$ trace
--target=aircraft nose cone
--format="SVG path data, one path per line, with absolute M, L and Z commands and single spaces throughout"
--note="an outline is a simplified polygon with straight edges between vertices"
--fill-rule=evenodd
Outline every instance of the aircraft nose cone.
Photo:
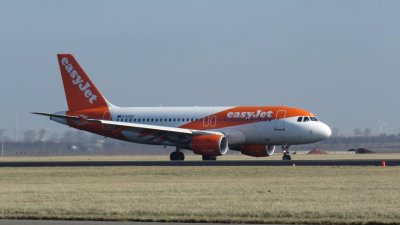
M 330 137 L 332 132 L 330 128 L 330 127 L 323 123 L 320 124 L 319 132 L 322 138 L 325 139 Z

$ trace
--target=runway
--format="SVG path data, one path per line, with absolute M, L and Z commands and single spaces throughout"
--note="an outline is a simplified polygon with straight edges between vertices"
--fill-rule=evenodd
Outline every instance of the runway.
M 290 161 L 276 160 L 269 160 L 238 160 L 204 161 L 16 161 L 0 162 L 0 167 L 101 167 L 140 166 L 154 166 L 177 167 L 200 166 L 198 167 L 207 166 L 280 166 L 382 166 L 382 160 L 305 160 L 294 160 Z M 387 166 L 400 166 L 400 159 L 391 159 L 389 160 L 385 160 Z

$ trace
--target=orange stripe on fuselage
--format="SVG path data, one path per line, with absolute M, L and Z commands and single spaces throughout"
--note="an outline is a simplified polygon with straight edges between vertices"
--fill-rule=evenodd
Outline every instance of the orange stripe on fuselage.
M 266 107 L 250 106 L 239 106 L 233 108 L 210 115 L 200 119 L 200 120 L 187 123 L 179 127 L 181 128 L 194 129 L 200 130 L 213 129 L 223 128 L 241 125 L 254 123 L 262 121 L 269 121 L 278 119 L 282 119 L 291 117 L 306 116 L 314 116 L 313 114 L 305 110 L 296 108 L 277 106 Z

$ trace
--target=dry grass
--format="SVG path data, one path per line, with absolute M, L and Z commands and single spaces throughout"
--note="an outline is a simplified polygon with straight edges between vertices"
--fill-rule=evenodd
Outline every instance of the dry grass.
M 398 167 L 253 167 L 101 167 L 97 168 L 0 168 L 0 218 L 33 218 L 113 220 L 170 221 L 244 222 L 271 223 L 317 223 L 321 224 L 362 223 L 374 222 L 400 224 L 400 172 Z

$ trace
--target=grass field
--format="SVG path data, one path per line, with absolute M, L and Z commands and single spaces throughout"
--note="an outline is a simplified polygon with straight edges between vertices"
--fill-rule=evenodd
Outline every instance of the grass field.
M 363 224 L 367 223 L 400 224 L 400 167 L 252 167 L 113 167 L 57 168 L 0 168 L 0 218 L 71 219 L 100 220 L 178 221 L 183 222 L 203 221 L 212 222 L 289 223 L 338 224 Z

